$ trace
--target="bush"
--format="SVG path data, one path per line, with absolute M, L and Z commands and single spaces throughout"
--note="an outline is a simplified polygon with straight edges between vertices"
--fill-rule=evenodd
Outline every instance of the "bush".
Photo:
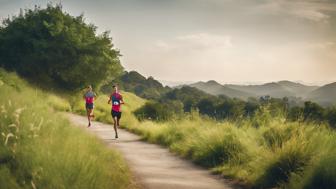
M 336 158 L 336 154 L 332 154 L 322 158 L 317 164 L 317 165 L 313 167 L 311 171 L 311 175 L 307 178 L 305 180 L 306 182 L 303 187 L 305 189 L 329 188 L 336 188 L 336 164 L 335 166 Z
M 331 108 L 327 110 L 327 114 L 326 116 L 329 124 L 332 128 L 336 129 L 336 107 L 332 107 L 334 108 Z
M 228 127 L 222 131 L 217 130 L 219 129 L 207 130 L 203 131 L 198 138 L 194 140 L 194 142 L 191 147 L 193 149 L 191 157 L 194 161 L 201 165 L 208 167 L 212 167 L 220 165 L 226 163 L 230 162 L 234 162 L 238 164 L 247 159 L 247 150 L 240 141 L 238 137 Z
M 263 172 L 259 178 L 255 182 L 255 186 L 258 188 L 271 188 L 279 186 L 288 183 L 290 179 L 292 174 L 299 174 L 304 172 L 305 168 L 308 164 L 312 156 L 312 152 L 309 149 L 306 143 L 302 139 L 294 138 L 286 142 L 283 147 L 279 148 L 274 154 L 274 157 L 269 160 L 265 162 L 265 167 L 263 168 Z
M 266 129 L 262 135 L 265 142 L 268 147 L 273 150 L 279 148 L 281 148 L 291 137 L 294 133 L 293 134 L 294 130 L 289 127 L 284 127 L 274 126 Z
M 165 103 L 155 102 L 147 102 L 145 105 L 134 111 L 135 116 L 140 120 L 148 119 L 150 120 L 161 121 L 165 121 L 170 119 L 174 116 L 182 113 L 183 111 L 183 105 L 177 101 L 170 101 Z

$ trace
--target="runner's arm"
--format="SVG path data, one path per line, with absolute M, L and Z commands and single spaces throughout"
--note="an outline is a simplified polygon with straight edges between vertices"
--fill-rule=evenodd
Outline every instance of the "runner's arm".
M 109 105 L 111 103 L 111 99 L 112 95 L 110 95 L 108 102 Z
M 125 101 L 124 103 L 123 98 L 124 97 L 120 96 L 120 100 L 121 104 L 125 104 Z

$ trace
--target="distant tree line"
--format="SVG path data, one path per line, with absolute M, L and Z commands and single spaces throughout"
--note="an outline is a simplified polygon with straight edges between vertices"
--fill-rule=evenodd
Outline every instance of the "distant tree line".
M 192 87 L 187 86 L 177 89 L 173 89 L 161 96 L 158 100 L 149 102 L 134 112 L 139 119 L 151 119 L 161 121 L 170 119 L 176 116 L 181 115 L 185 112 L 190 112 L 196 108 L 200 114 L 219 120 L 231 120 L 236 121 L 242 119 L 247 119 L 252 118 L 262 111 L 268 110 L 271 116 L 281 116 L 285 117 L 287 121 L 295 121 L 314 122 L 318 124 L 323 123 L 328 123 L 331 127 L 336 128 L 336 108 L 324 108 L 317 104 L 309 101 L 305 102 L 303 107 L 291 104 L 287 98 L 273 98 L 269 96 L 263 96 L 258 99 L 254 98 L 250 98 L 246 101 L 234 98 L 229 98 L 225 96 L 215 96 L 211 95 Z

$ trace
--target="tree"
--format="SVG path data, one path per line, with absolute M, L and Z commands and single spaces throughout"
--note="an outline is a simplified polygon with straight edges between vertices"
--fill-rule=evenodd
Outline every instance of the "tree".
M 330 108 L 327 110 L 327 114 L 326 116 L 329 124 L 332 128 L 336 128 L 336 107 L 332 107 L 334 108 Z
M 315 121 L 320 122 L 324 120 L 324 109 L 320 106 L 317 104 L 313 102 L 308 101 L 304 103 L 304 107 L 303 112 L 304 120 L 307 121 Z
M 5 19 L 0 29 L 0 65 L 8 70 L 14 71 L 34 82 L 44 86 L 51 86 L 58 87 L 69 90 L 74 90 L 79 89 L 89 84 L 97 85 L 104 80 L 111 80 L 122 71 L 119 59 L 120 54 L 118 50 L 114 49 L 108 31 L 96 36 L 96 26 L 85 23 L 83 15 L 76 17 L 71 16 L 63 11 L 61 5 L 54 6 L 50 4 L 44 9 L 37 7 L 32 10 L 26 10 L 25 12 L 11 18 Z
M 202 114 L 207 114 L 205 115 L 212 116 L 212 118 L 215 114 L 215 101 L 213 99 L 207 98 L 205 98 L 201 100 L 197 103 L 196 107 L 200 110 L 198 111 Z
M 258 102 L 255 99 L 254 101 L 250 100 L 245 103 L 244 111 L 244 115 L 248 117 L 250 117 L 254 116 L 255 112 L 258 110 L 259 106 Z
M 163 103 L 160 102 L 150 101 L 146 103 L 146 104 L 134 111 L 135 116 L 140 120 L 147 119 L 158 121 L 166 121 L 174 117 L 175 116 L 180 116 L 183 111 L 183 105 L 181 102 L 177 101 L 171 101 Z
M 287 114 L 287 119 L 291 121 L 298 121 L 302 120 L 303 116 L 303 107 L 296 106 L 291 108 L 290 108 Z

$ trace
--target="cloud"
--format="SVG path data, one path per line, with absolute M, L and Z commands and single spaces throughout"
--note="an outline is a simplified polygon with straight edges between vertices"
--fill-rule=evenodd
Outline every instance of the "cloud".
M 330 11 L 336 11 L 336 3 L 331 1 L 326 1 L 306 0 L 274 0 L 270 1 L 267 1 L 254 7 L 255 11 L 259 11 L 257 12 L 264 11 L 272 14 L 283 15 L 293 16 L 295 17 L 304 19 L 317 22 L 327 22 L 330 17 L 327 12 Z
M 231 36 L 227 35 L 217 35 L 206 33 L 197 33 L 193 34 L 185 35 L 175 37 L 171 40 L 160 40 L 156 42 L 154 47 L 155 49 L 159 48 L 160 50 L 171 51 L 182 50 L 186 51 L 190 50 L 194 51 L 201 50 L 205 50 L 207 51 L 215 49 L 217 50 L 220 49 L 226 49 L 232 47 L 232 41 Z

